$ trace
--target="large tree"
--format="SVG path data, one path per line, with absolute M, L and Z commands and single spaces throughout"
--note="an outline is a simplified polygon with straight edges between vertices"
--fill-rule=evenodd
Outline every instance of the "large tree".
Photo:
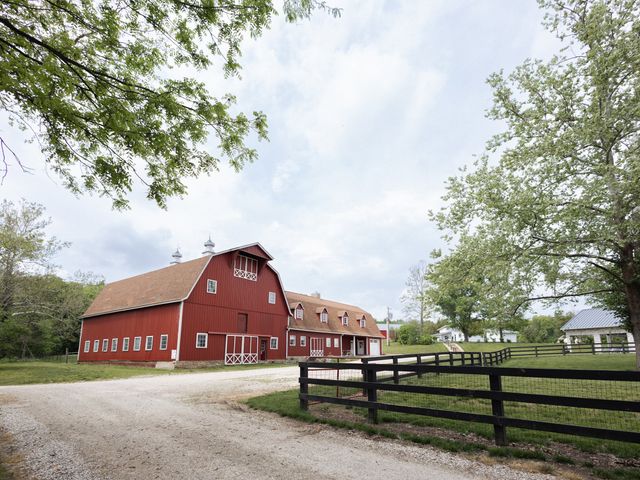
M 538 284 L 539 298 L 554 299 L 584 296 L 619 313 L 628 323 L 636 341 L 637 365 L 640 370 L 640 111 L 640 3 L 636 0 L 540 0 L 541 6 L 547 10 L 545 25 L 563 41 L 566 48 L 549 62 L 527 61 L 508 76 L 498 73 L 488 79 L 494 93 L 494 104 L 488 116 L 505 124 L 505 131 L 491 139 L 487 153 L 476 164 L 472 171 L 450 180 L 445 198 L 449 204 L 437 217 L 440 227 L 458 235 L 480 229 L 495 240 L 511 246 L 515 258 L 527 259 L 528 270 L 521 272 Z
M 27 275 L 38 273 L 47 273 L 52 267 L 52 258 L 65 244 L 54 237 L 46 235 L 46 227 L 50 224 L 50 220 L 44 217 L 44 207 L 35 203 L 30 203 L 23 200 L 17 205 L 4 199 L 0 204 L 0 323 L 8 319 L 16 306 L 17 291 Z
M 225 76 L 238 75 L 242 41 L 245 35 L 259 37 L 277 12 L 271 0 L 3 0 L 0 12 L 0 106 L 17 126 L 29 130 L 38 141 L 50 167 L 64 179 L 66 186 L 75 192 L 88 191 L 110 196 L 116 207 L 125 207 L 135 178 L 144 184 L 149 198 L 164 206 L 168 197 L 186 193 L 184 179 L 217 170 L 222 159 L 227 159 L 236 170 L 256 158 L 256 151 L 245 143 L 253 131 L 259 140 L 267 137 L 266 115 L 256 111 L 249 116 L 234 111 L 235 97 L 227 94 L 213 94 L 201 79 L 211 74 L 210 66 L 221 68 Z M 283 10 L 288 21 L 309 16 L 313 8 L 322 8 L 336 15 L 340 11 L 326 7 L 320 0 L 283 0 Z M 6 138 L 0 137 L 0 176 L 7 176 L 11 156 L 19 163 L 23 160 Z M 217 149 L 207 146 L 208 139 L 217 143 Z

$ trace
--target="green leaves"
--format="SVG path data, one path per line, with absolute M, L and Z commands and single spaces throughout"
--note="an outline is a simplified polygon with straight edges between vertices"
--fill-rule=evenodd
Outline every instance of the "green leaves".
M 539 2 L 547 9 L 546 24 L 564 40 L 567 47 L 562 54 L 548 62 L 526 61 L 508 76 L 497 72 L 488 81 L 494 92 L 494 103 L 488 117 L 505 123 L 505 131 L 489 141 L 486 155 L 479 160 L 474 170 L 450 181 L 445 199 L 449 205 L 433 217 L 450 238 L 462 237 L 454 253 L 458 255 L 469 237 L 491 242 L 509 262 L 510 273 L 500 281 L 498 264 L 480 263 L 482 276 L 508 296 L 514 293 L 514 285 L 520 289 L 514 297 L 555 300 L 568 297 L 585 296 L 629 318 L 637 338 L 640 338 L 640 279 L 638 255 L 640 224 L 640 154 L 640 3 L 632 0 L 569 0 Z
M 262 112 L 232 113 L 236 99 L 229 95 L 211 96 L 203 82 L 191 77 L 172 76 L 172 68 L 179 66 L 198 71 L 210 67 L 217 56 L 223 60 L 224 75 L 237 75 L 240 69 L 241 43 L 246 34 L 256 38 L 268 27 L 276 10 L 270 0 L 128 0 L 115 4 L 108 0 L 89 2 L 82 0 L 11 0 L 4 3 L 0 19 L 0 108 L 6 110 L 15 124 L 32 130 L 41 143 L 49 166 L 63 178 L 66 186 L 76 193 L 87 191 L 109 196 L 116 208 L 126 208 L 128 195 L 136 181 L 144 183 L 149 198 L 165 208 L 168 197 L 186 193 L 184 179 L 217 170 L 221 161 L 227 160 L 237 171 L 257 157 L 257 151 L 246 144 L 249 135 L 254 134 L 259 140 L 268 138 L 266 118 Z M 340 13 L 312 0 L 285 1 L 285 15 L 290 21 L 306 17 L 317 7 Z M 217 140 L 217 149 L 206 148 L 209 139 Z

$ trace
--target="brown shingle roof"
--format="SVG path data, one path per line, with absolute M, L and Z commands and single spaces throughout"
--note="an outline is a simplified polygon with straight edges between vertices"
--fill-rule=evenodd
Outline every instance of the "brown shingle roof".
M 161 304 L 172 303 L 182 301 L 187 297 L 212 256 L 206 256 L 200 258 L 107 284 L 93 302 L 82 317 L 89 317 L 114 312 Z
M 371 314 L 358 307 L 311 296 L 287 291 L 286 294 L 289 305 L 293 306 L 301 303 L 304 309 L 304 315 L 302 320 L 292 317 L 290 328 L 344 334 L 375 337 L 382 337 L 382 336 Z M 328 323 L 324 323 L 320 321 L 320 312 L 323 307 L 327 309 L 328 313 Z M 345 310 L 349 317 L 349 326 L 343 326 L 340 317 Z M 358 320 L 364 316 L 366 324 L 364 328 L 360 327 Z

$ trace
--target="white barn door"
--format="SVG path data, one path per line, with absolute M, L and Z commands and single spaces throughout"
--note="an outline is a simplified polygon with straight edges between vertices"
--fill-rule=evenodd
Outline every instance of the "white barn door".
M 380 340 L 378 339 L 370 339 L 370 355 L 373 356 L 379 356 L 380 354 Z
M 320 357 L 324 356 L 324 339 L 322 338 L 311 337 L 310 342 L 310 357 Z
M 258 363 L 259 336 L 227 334 L 225 341 L 225 364 L 229 365 L 244 364 L 253 364 Z

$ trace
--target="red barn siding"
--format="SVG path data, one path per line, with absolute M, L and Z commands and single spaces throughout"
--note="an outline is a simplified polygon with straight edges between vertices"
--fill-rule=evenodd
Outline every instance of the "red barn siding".
M 171 361 L 171 350 L 177 348 L 177 340 L 179 309 L 179 304 L 171 304 L 103 315 L 83 319 L 82 336 L 79 347 L 79 361 Z M 163 333 L 168 335 L 168 344 L 166 350 L 160 350 L 160 337 Z M 145 342 L 146 336 L 154 336 L 152 351 L 145 351 Z M 140 351 L 133 351 L 133 343 L 136 336 L 142 337 Z M 130 337 L 129 352 L 122 352 L 123 337 Z M 113 338 L 118 338 L 117 352 L 111 352 L 111 342 Z M 108 352 L 102 352 L 102 342 L 105 338 L 109 340 Z M 93 343 L 95 339 L 100 341 L 99 352 L 93 352 Z M 90 340 L 90 352 L 84 353 L 84 345 L 86 340 Z
M 274 350 L 267 348 L 267 359 L 283 359 L 287 356 L 285 342 L 288 317 L 288 307 L 277 276 L 269 266 L 261 267 L 257 282 L 233 276 L 233 259 L 236 251 L 213 258 L 196 284 L 188 299 L 184 303 L 179 361 L 224 360 L 225 346 L 225 336 L 219 334 L 234 333 L 261 336 L 265 338 L 278 337 L 278 348 Z M 207 349 L 196 348 L 196 333 L 209 333 Z M 217 280 L 217 294 L 211 294 L 206 291 L 208 279 Z M 240 331 L 239 312 L 247 315 L 247 332 Z M 268 304 L 268 292 L 276 292 L 276 304 Z
M 324 356 L 337 356 L 341 355 L 341 350 L 340 345 L 341 343 L 339 334 L 331 334 L 316 332 L 294 330 L 290 330 L 289 335 L 296 335 L 296 346 L 289 346 L 288 351 L 289 356 L 294 357 L 308 357 L 311 353 L 311 338 L 319 338 L 321 339 L 324 352 Z M 301 336 L 306 336 L 306 346 L 304 347 L 300 346 L 300 340 Z M 326 338 L 331 338 L 331 347 L 326 346 Z M 339 346 L 334 348 L 334 340 L 336 337 L 339 341 Z

